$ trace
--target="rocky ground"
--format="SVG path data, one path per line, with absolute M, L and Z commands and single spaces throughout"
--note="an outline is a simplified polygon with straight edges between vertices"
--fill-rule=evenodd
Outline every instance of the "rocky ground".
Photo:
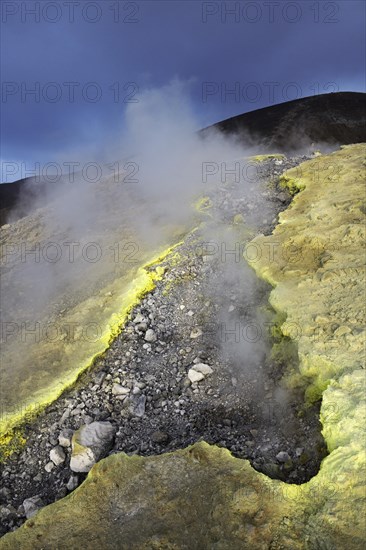
M 240 186 L 218 188 L 212 197 L 206 223 L 191 234 L 162 265 L 165 269 L 165 276 L 131 313 L 128 323 L 107 351 L 88 372 L 81 376 L 75 388 L 66 392 L 34 421 L 24 426 L 25 446 L 6 461 L 2 468 L 2 486 L 0 491 L 2 534 L 19 526 L 39 508 L 67 495 L 85 479 L 86 474 L 70 463 L 72 435 L 82 426 L 104 426 L 108 433 L 100 454 L 110 454 L 122 451 L 128 454 L 152 455 L 177 450 L 201 439 L 227 448 L 237 457 L 248 459 L 255 469 L 293 484 L 305 482 L 317 472 L 325 452 L 316 406 L 305 409 L 301 390 L 287 390 L 280 379 L 288 366 L 270 353 L 273 341 L 265 321 L 276 319 L 268 307 L 269 287 L 257 279 L 236 254 L 222 254 L 222 243 L 229 249 L 227 237 L 243 243 L 257 233 L 269 234 L 277 222 L 277 214 L 289 204 L 291 198 L 278 187 L 278 178 L 282 171 L 305 160 L 301 157 L 278 161 L 273 159 L 264 163 L 254 191 L 249 188 L 249 198 L 242 193 Z

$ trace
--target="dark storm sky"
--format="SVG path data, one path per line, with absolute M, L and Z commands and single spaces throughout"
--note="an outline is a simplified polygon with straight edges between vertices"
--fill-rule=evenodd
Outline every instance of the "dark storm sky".
M 2 84 L 1 161 L 8 162 L 46 163 L 58 158 L 63 151 L 90 150 L 90 155 L 102 150 L 122 129 L 127 101 L 138 101 L 140 93 L 150 87 L 162 87 L 175 78 L 186 82 L 199 127 L 237 114 L 299 97 L 339 90 L 364 91 L 365 5 L 363 1 L 258 1 L 254 2 L 146 1 L 119 2 L 115 0 L 89 1 L 40 1 L 16 2 L 3 0 L 2 5 Z M 23 173 L 7 179 L 18 179 Z

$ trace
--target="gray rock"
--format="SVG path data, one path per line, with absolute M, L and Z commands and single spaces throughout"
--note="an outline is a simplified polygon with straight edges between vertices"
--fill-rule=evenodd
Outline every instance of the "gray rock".
M 0 516 L 3 520 L 8 522 L 12 522 L 17 519 L 17 511 L 12 505 L 8 505 L 6 506 L 0 506 Z
M 130 389 L 123 386 L 117 383 L 114 383 L 112 389 L 112 394 L 115 395 L 119 396 L 120 395 L 126 395 L 130 393 Z
M 135 328 L 138 331 L 145 332 L 147 331 L 147 327 L 148 327 L 147 323 L 143 322 L 138 324 L 137 324 Z
M 101 386 L 106 376 L 106 373 L 103 371 L 97 372 L 94 378 L 94 381 L 97 386 Z
M 10 507 L 2 506 L 0 508 L 0 517 L 4 519 L 8 518 L 12 513 L 12 511 Z
M 60 420 L 60 424 L 63 424 L 67 418 L 68 419 L 70 416 L 70 411 L 67 407 L 67 409 L 65 409 Z
M 49 473 L 54 469 L 55 465 L 53 461 L 49 461 L 45 466 L 45 468 L 44 468 L 47 473 Z
M 153 329 L 148 329 L 145 334 L 145 341 L 149 342 L 153 342 L 156 341 L 157 338 L 155 333 Z
M 6 502 L 10 495 L 11 494 L 9 489 L 6 487 L 2 487 L 0 490 L 0 501 L 5 502 Z
M 17 514 L 19 517 L 23 517 L 25 516 L 25 512 L 23 504 L 19 505 L 21 506 L 18 506 L 17 510 Z
M 79 481 L 77 476 L 71 475 L 66 485 L 68 491 L 72 491 L 77 488 Z
M 74 434 L 72 440 L 72 454 L 70 462 L 70 469 L 75 472 L 88 472 L 96 462 L 105 456 L 112 447 L 115 434 L 115 429 L 110 422 L 93 422 L 90 424 L 81 426 Z
M 291 458 L 290 456 L 287 452 L 283 451 L 280 451 L 276 456 L 276 460 L 281 463 L 285 463 L 292 459 Z
M 44 504 L 39 494 L 24 500 L 23 502 L 24 512 L 27 519 L 31 518 L 32 517 L 36 514 L 38 510 L 44 506 Z
M 283 203 L 284 203 L 288 201 L 288 194 L 285 192 L 279 192 L 277 196 L 279 200 Z
M 141 395 L 133 405 L 133 414 L 138 417 L 143 417 L 145 413 L 146 397 L 145 395 Z
M 134 324 L 139 324 L 143 322 L 146 322 L 146 318 L 140 313 L 138 313 L 135 317 L 133 321 Z
M 58 440 L 60 446 L 65 447 L 70 447 L 71 445 L 71 441 L 73 433 L 74 432 L 70 429 L 63 429 L 59 435 Z

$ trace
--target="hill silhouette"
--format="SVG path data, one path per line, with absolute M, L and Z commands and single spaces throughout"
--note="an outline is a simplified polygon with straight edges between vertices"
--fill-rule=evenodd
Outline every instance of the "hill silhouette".
M 224 133 L 237 134 L 244 142 L 257 147 L 263 152 L 289 152 L 297 150 L 313 142 L 333 145 L 338 143 L 347 144 L 366 142 L 366 94 L 355 92 L 340 92 L 303 98 L 248 112 L 216 123 L 200 131 L 204 134 L 214 128 Z M 48 186 L 55 185 L 46 181 L 36 182 L 34 178 L 26 178 L 10 183 L 0 184 L 0 225 L 6 224 L 9 214 L 16 207 L 12 220 L 19 219 L 30 213 L 34 209 L 35 199 L 46 192 Z

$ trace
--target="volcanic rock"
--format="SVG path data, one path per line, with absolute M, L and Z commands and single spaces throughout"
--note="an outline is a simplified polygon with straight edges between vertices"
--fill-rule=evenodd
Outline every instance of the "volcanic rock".
M 197 363 L 191 368 L 194 370 L 200 373 L 201 373 L 205 376 L 213 373 L 213 369 L 208 365 L 204 363 Z
M 70 447 L 71 445 L 71 441 L 73 433 L 73 431 L 69 429 L 65 429 L 59 434 L 58 441 L 60 446 L 63 447 Z
M 27 519 L 28 519 L 35 515 L 39 509 L 43 507 L 44 505 L 43 501 L 42 500 L 38 494 L 34 496 L 24 500 L 23 502 L 24 512 Z
M 150 329 L 148 329 L 145 334 L 145 341 L 149 342 L 153 342 L 156 341 L 157 338 L 155 333 L 154 330 Z
M 192 384 L 200 381 L 204 379 L 204 374 L 200 372 L 198 372 L 192 368 L 193 369 L 189 369 L 188 373 L 188 377 Z
M 110 422 L 93 422 L 90 424 L 84 425 L 74 433 L 72 440 L 72 454 L 70 464 L 70 469 L 75 472 L 88 472 L 96 462 L 106 455 L 112 446 L 115 433 L 115 429 Z
M 53 463 L 57 466 L 64 462 L 66 458 L 63 448 L 59 445 L 50 450 L 50 458 Z

